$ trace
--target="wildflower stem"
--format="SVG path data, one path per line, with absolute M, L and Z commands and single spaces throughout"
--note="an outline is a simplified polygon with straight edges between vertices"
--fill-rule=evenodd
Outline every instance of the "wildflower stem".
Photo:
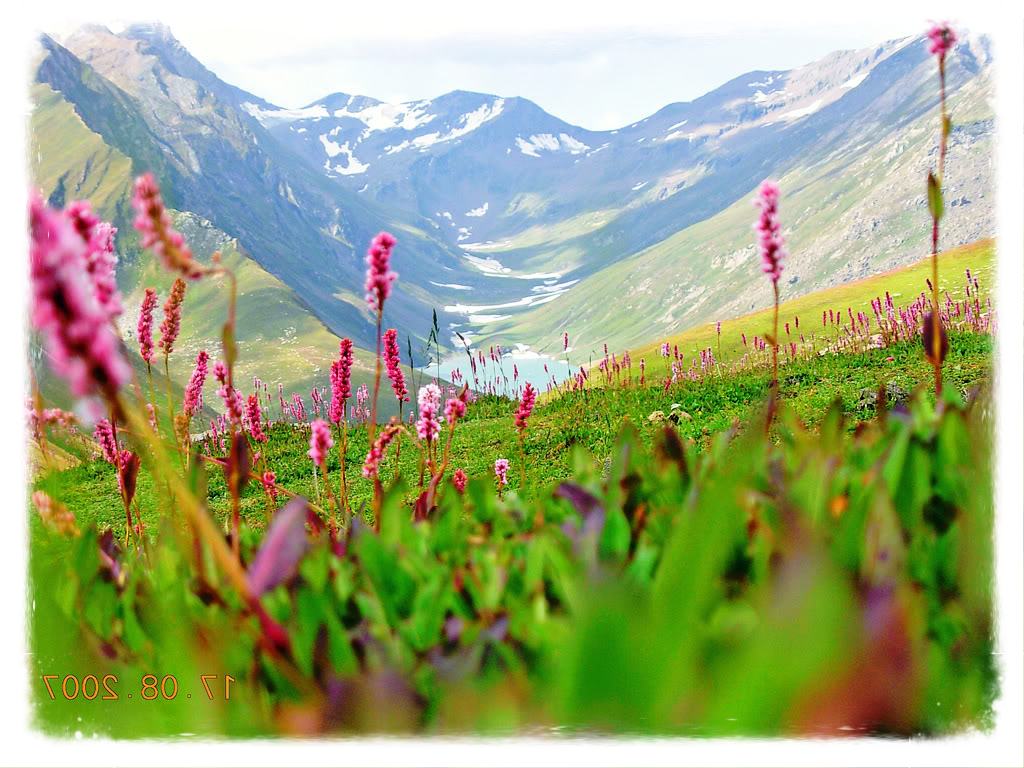
M 525 460 L 524 437 L 525 430 L 519 430 L 519 445 L 521 474 L 521 479 L 520 494 L 524 493 L 526 484 L 525 471 Z
M 932 303 L 933 321 L 931 325 L 931 354 L 935 377 L 936 397 L 941 395 L 942 364 L 941 351 L 941 333 L 939 309 L 938 256 L 939 216 L 938 210 L 932 210 Z M 948 121 L 946 109 L 944 55 L 940 55 L 939 60 L 941 125 L 940 130 L 940 152 L 937 183 L 941 191 L 944 169 L 944 161 L 947 145 Z
M 382 308 L 379 308 L 377 313 L 376 332 L 376 359 L 375 374 L 373 396 L 371 404 L 371 415 L 370 422 L 368 426 L 368 440 L 370 445 L 373 444 L 375 437 L 376 417 L 378 393 L 382 370 L 381 355 Z
M 773 337 L 772 341 L 773 347 L 773 376 L 772 385 L 777 394 L 778 387 L 777 364 L 778 340 L 779 295 L 778 285 L 777 281 L 773 281 L 774 299 L 773 332 Z

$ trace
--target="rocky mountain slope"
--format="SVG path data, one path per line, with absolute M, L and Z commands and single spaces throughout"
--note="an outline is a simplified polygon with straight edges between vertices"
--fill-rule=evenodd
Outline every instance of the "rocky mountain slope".
M 399 290 L 384 321 L 419 339 L 435 307 L 443 328 L 479 342 L 540 349 L 565 329 L 575 337 L 576 356 L 605 341 L 621 348 L 764 305 L 769 298 L 754 256 L 749 199 L 760 180 L 776 176 L 783 184 L 783 214 L 792 255 L 784 276 L 789 297 L 919 259 L 928 227 L 923 179 L 935 162 L 938 94 L 935 67 L 920 38 L 895 40 L 857 51 L 839 51 L 795 70 L 750 72 L 691 102 L 673 103 L 637 123 L 611 131 L 590 131 L 563 122 L 524 98 L 455 91 L 433 99 L 393 105 L 365 96 L 335 93 L 298 109 L 285 109 L 223 82 L 190 55 L 164 26 L 139 24 L 116 35 L 101 27 L 84 27 L 58 44 L 46 38 L 36 80 L 59 92 L 79 120 L 137 169 L 152 169 L 162 177 L 173 206 L 198 216 L 237 241 L 248 256 L 294 291 L 297 301 L 335 334 L 346 333 L 370 347 L 373 327 L 361 301 L 361 252 L 372 233 L 387 227 L 398 235 Z M 993 235 L 991 57 L 987 37 L 967 34 L 949 57 L 947 86 L 954 122 L 946 179 L 950 209 L 943 223 L 943 248 Z M 123 216 L 124 191 L 106 182 L 104 204 Z M 61 157 L 57 142 L 48 143 L 46 154 Z

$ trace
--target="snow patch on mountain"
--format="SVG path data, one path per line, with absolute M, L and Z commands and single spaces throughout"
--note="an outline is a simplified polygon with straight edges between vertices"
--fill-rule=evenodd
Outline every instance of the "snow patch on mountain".
M 860 74 L 852 77 L 840 86 L 841 88 L 850 89 L 854 88 L 861 84 L 866 78 L 869 72 L 864 72 Z
M 560 133 L 558 137 L 548 133 L 531 135 L 527 141 L 517 136 L 516 143 L 521 153 L 529 156 L 540 157 L 539 151 L 544 150 L 555 152 L 562 150 L 574 155 L 582 153 L 589 149 L 589 146 L 565 133 Z
M 327 138 L 329 134 L 322 134 L 319 138 L 321 142 L 324 146 L 328 156 L 330 158 L 334 157 L 342 152 L 341 146 Z
M 686 124 L 689 120 L 685 119 L 684 120 L 673 125 L 666 129 L 666 133 L 672 132 Z
M 383 131 L 399 128 L 407 131 L 411 131 L 435 119 L 436 115 L 426 113 L 430 105 L 429 100 L 402 104 L 379 103 L 357 111 L 351 111 L 348 105 L 341 109 L 335 110 L 334 117 L 339 118 L 353 118 L 362 122 L 367 127 L 364 136 L 376 131 Z
M 332 167 L 330 157 L 325 162 L 324 168 L 328 171 L 328 176 L 332 172 L 344 175 L 352 175 L 365 172 L 370 166 L 370 164 L 365 164 L 355 157 L 349 147 L 349 142 L 346 141 L 343 145 L 334 145 L 338 150 L 336 154 L 346 154 L 347 162 L 346 166 L 336 165 Z M 325 148 L 327 143 L 325 140 Z
M 485 202 L 481 207 L 475 208 L 465 213 L 466 217 L 480 217 L 484 216 L 487 212 L 489 207 L 489 203 Z
M 265 110 L 250 102 L 245 102 L 241 105 L 243 110 L 252 116 L 266 128 L 280 123 L 300 120 L 325 118 L 329 117 L 326 108 L 319 104 L 300 109 L 289 110 L 285 109 L 279 110 Z
M 771 122 L 777 122 L 782 121 L 791 122 L 810 115 L 819 110 L 823 105 L 823 99 L 817 99 L 811 104 L 805 107 L 788 111 L 780 115 Z
M 748 83 L 748 87 L 752 87 L 761 88 L 770 86 L 774 81 L 774 76 L 769 76 L 766 80 L 762 82 L 756 82 Z

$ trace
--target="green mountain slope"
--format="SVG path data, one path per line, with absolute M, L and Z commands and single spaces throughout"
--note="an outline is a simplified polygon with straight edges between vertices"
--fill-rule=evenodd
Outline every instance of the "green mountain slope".
M 118 325 L 132 353 L 135 368 L 145 388 L 145 367 L 137 353 L 135 331 L 144 288 L 155 287 L 161 296 L 153 325 L 158 326 L 173 277 L 138 248 L 138 237 L 131 224 L 130 200 L 133 174 L 132 161 L 85 126 L 70 103 L 46 84 L 35 83 L 30 91 L 34 106 L 29 125 L 30 176 L 43 195 L 56 205 L 83 198 L 92 202 L 98 214 L 120 226 L 116 243 L 121 260 L 117 277 L 126 310 Z M 235 273 L 238 283 L 237 340 L 243 353 L 237 373 L 237 386 L 249 394 L 253 376 L 258 376 L 275 390 L 280 383 L 288 394 L 296 391 L 307 400 L 313 386 L 329 386 L 329 363 L 338 356 L 339 339 L 313 314 L 292 289 L 245 255 L 238 242 L 191 212 L 174 212 L 175 226 L 185 235 L 198 260 L 207 264 L 215 251 L 222 252 L 222 265 Z M 180 338 L 169 361 L 176 399 L 190 375 L 198 349 L 206 349 L 214 360 L 221 358 L 221 329 L 227 317 L 229 286 L 226 277 L 215 277 L 188 284 Z M 72 402 L 65 387 L 47 374 L 45 365 L 36 366 L 41 389 L 50 400 L 66 407 Z M 372 384 L 374 353 L 356 348 L 353 385 Z M 163 400 L 163 362 L 153 371 Z M 381 398 L 382 414 L 391 415 L 393 399 Z M 205 404 L 221 410 L 209 386 Z M 38 348 L 33 357 L 42 362 Z

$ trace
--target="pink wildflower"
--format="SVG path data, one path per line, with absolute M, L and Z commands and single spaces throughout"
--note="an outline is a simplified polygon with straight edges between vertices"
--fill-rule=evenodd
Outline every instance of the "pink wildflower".
M 467 481 L 467 477 L 464 471 L 460 468 L 455 470 L 453 477 L 453 483 L 455 487 L 460 494 L 464 492 Z
M 276 486 L 276 474 L 272 471 L 267 470 L 263 475 L 261 479 L 262 484 L 266 493 L 270 496 L 273 501 L 276 501 L 278 492 Z
M 119 457 L 119 451 L 116 442 L 112 424 L 106 419 L 101 419 L 96 425 L 93 435 L 94 439 L 99 443 L 101 450 L 106 461 L 110 463 L 116 463 Z
M 366 299 L 372 312 L 378 312 L 382 311 L 384 301 L 388 298 L 392 284 L 398 275 L 390 269 L 391 250 L 397 242 L 390 233 L 381 232 L 372 241 L 366 257 L 367 270 L 366 281 Z
M 308 455 L 316 465 L 322 465 L 326 459 L 327 453 L 334 443 L 331 434 L 329 425 L 324 420 L 315 420 L 310 425 L 311 430 L 310 439 L 310 449 Z
M 199 411 L 202 391 L 207 373 L 209 356 L 205 350 L 200 350 L 197 356 L 196 365 L 191 378 L 185 390 L 183 407 L 186 414 L 190 416 Z M 224 364 L 218 362 L 218 366 Z
M 68 379 L 74 395 L 86 395 L 98 388 L 109 398 L 114 398 L 118 387 L 130 377 L 130 368 L 121 356 L 119 341 L 109 322 L 109 316 L 97 302 L 93 286 L 86 271 L 87 245 L 64 213 L 51 209 L 34 193 L 29 205 L 31 238 L 30 247 L 30 288 L 32 295 L 31 320 L 44 333 L 55 371 Z
M 340 357 L 339 362 L 340 380 L 339 379 L 340 386 L 339 397 L 344 403 L 351 395 L 350 382 L 352 363 L 353 365 L 353 345 L 351 339 L 347 338 L 343 338 L 340 343 Z
M 948 22 L 933 23 L 927 33 L 928 41 L 928 50 L 930 54 L 935 55 L 942 61 L 947 53 L 957 41 L 957 37 L 954 31 Z
M 157 420 L 155 408 L 152 403 L 146 403 L 146 406 L 149 419 L 149 424 L 154 431 L 154 432 L 158 432 Z
M 339 396 L 341 388 L 341 365 L 340 361 L 333 361 L 331 365 L 331 371 L 330 378 L 332 395 L 328 411 L 328 416 L 331 422 L 335 424 L 340 424 L 344 417 L 345 407 L 345 403 Z
M 165 209 L 158 185 L 151 173 L 146 173 L 136 179 L 135 192 L 132 203 L 137 213 L 135 225 L 142 235 L 141 245 L 160 257 L 168 270 L 180 272 L 186 277 L 196 279 L 203 273 L 202 267 L 193 259 L 191 250 L 185 244 L 183 236 L 172 228 L 170 216 Z
M 159 346 L 164 350 L 165 356 L 170 354 L 180 331 L 181 313 L 181 308 L 184 298 L 186 283 L 181 278 L 177 278 L 172 286 L 169 297 L 164 305 L 164 319 L 160 327 L 161 335 Z
M 258 396 L 254 395 L 250 395 L 247 399 L 246 408 L 246 418 L 248 422 L 249 432 L 255 441 L 264 443 L 268 442 L 268 438 L 263 431 L 262 426 L 261 414 Z
M 568 336 L 567 332 L 564 332 L 563 337 L 563 351 L 566 351 L 568 347 Z
M 214 376 L 216 380 L 222 384 L 226 384 L 227 380 L 227 368 L 223 361 L 216 361 L 214 368 Z
M 86 201 L 77 201 L 68 204 L 65 208 L 65 214 L 69 216 L 75 228 L 86 244 L 86 270 L 92 284 L 94 296 L 102 311 L 110 318 L 120 315 L 123 311 L 116 283 L 115 270 L 117 259 L 114 253 L 113 237 L 118 231 L 107 222 L 102 222 L 92 213 L 90 203 Z
M 393 422 L 386 426 L 378 435 L 374 443 L 371 447 L 367 455 L 362 471 L 364 477 L 369 479 L 377 477 L 379 465 L 388 446 L 398 432 L 400 428 L 397 423 Z
M 499 458 L 495 461 L 494 468 L 499 487 L 503 486 L 507 484 L 507 472 L 509 468 L 509 461 L 503 458 Z
M 141 357 L 148 363 L 153 359 L 153 341 L 152 337 L 153 319 L 153 314 L 157 301 L 156 291 L 152 288 L 146 288 L 144 297 L 141 307 L 137 330 Z
M 526 386 L 521 399 L 519 407 L 515 415 L 515 424 L 517 431 L 521 434 L 527 429 L 527 422 L 532 412 L 534 406 L 536 394 L 531 383 L 527 382 Z
M 450 426 L 454 426 L 456 420 L 463 417 L 466 411 L 466 403 L 462 400 L 458 398 L 449 398 L 446 402 L 444 411 L 446 420 Z
M 440 402 L 441 394 L 440 389 L 436 384 L 430 383 L 421 387 L 418 393 L 419 412 L 420 416 L 416 423 L 417 433 L 420 439 L 428 441 L 439 439 L 440 427 L 437 417 L 440 410 Z
M 384 335 L 384 353 L 387 375 L 391 382 L 396 398 L 400 403 L 409 401 L 408 395 L 400 365 L 400 354 L 397 339 L 397 330 L 388 328 Z
M 242 422 L 241 392 L 225 383 L 216 392 L 224 401 L 228 416 L 232 424 L 239 426 Z
M 671 348 L 669 342 L 663 342 L 661 346 L 661 355 L 664 357 L 669 357 L 671 353 Z
M 782 261 L 786 255 L 783 249 L 784 241 L 778 216 L 779 187 L 774 181 L 764 181 L 759 192 L 759 198 L 754 201 L 754 205 L 761 208 L 761 214 L 754 227 L 759 234 L 762 269 L 774 283 L 778 283 L 782 270 Z

